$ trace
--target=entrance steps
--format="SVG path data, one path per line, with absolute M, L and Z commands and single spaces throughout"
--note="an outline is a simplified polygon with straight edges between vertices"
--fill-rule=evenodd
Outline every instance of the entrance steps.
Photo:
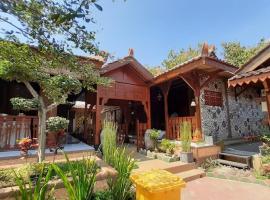
M 178 173 L 176 175 L 180 177 L 186 182 L 187 182 L 201 178 L 205 177 L 206 176 L 206 172 L 205 174 L 204 170 L 200 169 L 194 169 L 190 170 Z
M 233 138 L 231 139 L 226 139 L 224 140 L 224 144 L 225 146 L 237 144 L 241 144 L 251 142 L 247 140 L 246 140 L 243 138 Z
M 220 153 L 219 154 L 219 158 L 217 161 L 221 164 L 236 167 L 240 168 L 247 169 L 252 167 L 252 154 L 251 156 L 248 152 L 242 151 L 238 151 L 236 150 L 232 151 L 226 150 Z
M 152 160 L 150 160 L 139 162 L 137 163 L 138 167 L 138 168 L 133 171 L 136 172 L 140 172 L 147 171 L 155 169 L 160 169 L 165 170 L 174 174 L 180 177 L 185 181 L 187 182 L 190 181 L 200 178 L 204 177 L 206 174 L 203 170 L 197 169 L 195 163 L 184 163 L 180 161 L 170 163 L 156 159 Z

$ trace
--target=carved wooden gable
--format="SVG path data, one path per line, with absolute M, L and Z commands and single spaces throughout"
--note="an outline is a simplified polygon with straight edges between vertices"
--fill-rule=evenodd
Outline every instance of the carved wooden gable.
M 109 99 L 121 99 L 126 100 L 143 101 L 147 100 L 148 96 L 148 91 L 149 89 L 140 74 L 134 69 L 131 66 L 127 65 L 112 71 L 106 74 L 106 78 L 107 77 L 111 78 L 114 82 L 112 83 L 110 87 L 100 87 L 99 92 L 100 92 L 100 96 L 105 97 Z

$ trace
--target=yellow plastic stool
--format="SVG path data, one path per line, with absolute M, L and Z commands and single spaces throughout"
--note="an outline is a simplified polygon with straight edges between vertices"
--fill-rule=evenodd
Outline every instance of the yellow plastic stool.
M 136 200 L 180 200 L 181 198 L 181 189 L 185 187 L 185 182 L 179 177 L 171 173 L 164 170 L 153 170 L 151 171 L 139 173 L 135 173 L 130 176 L 131 180 L 136 186 Z

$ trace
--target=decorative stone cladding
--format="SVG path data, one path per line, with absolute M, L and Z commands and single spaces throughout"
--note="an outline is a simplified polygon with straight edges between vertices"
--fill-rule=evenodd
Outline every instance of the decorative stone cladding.
M 233 138 L 238 138 L 248 134 L 258 134 L 264 114 L 261 110 L 261 105 L 257 97 L 259 96 L 256 91 L 252 87 L 246 90 L 235 99 L 234 89 L 227 89 L 226 79 L 216 79 L 216 80 L 209 82 L 209 84 L 202 89 L 200 98 L 201 106 L 202 130 L 204 134 L 213 136 L 214 141 L 219 141 L 224 139 Z M 213 91 L 217 92 L 221 92 L 223 101 L 221 106 L 211 106 L 205 104 L 205 90 Z M 207 77 L 203 76 L 200 79 L 201 84 Z
M 262 125 L 262 121 L 264 118 L 266 113 L 262 112 L 261 104 L 259 99 L 259 95 L 257 91 L 253 88 L 249 87 L 247 89 L 236 98 L 235 99 L 235 94 L 233 89 L 230 88 L 228 91 L 228 98 L 230 114 L 231 125 L 232 135 L 234 137 L 242 137 L 243 135 L 254 134 L 259 134 L 259 130 L 260 130 Z

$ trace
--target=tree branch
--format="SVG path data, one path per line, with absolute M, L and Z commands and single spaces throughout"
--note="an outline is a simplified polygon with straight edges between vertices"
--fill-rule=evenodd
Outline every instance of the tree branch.
M 26 31 L 19 27 L 15 25 L 9 21 L 1 17 L 0 16 L 0 20 L 1 20 L 7 23 L 15 28 L 20 31 L 23 35 L 29 39 L 30 39 L 29 35 L 30 34 L 26 32 Z
M 33 97 L 38 99 L 39 95 L 32 86 L 29 82 L 25 81 L 23 82 Z

